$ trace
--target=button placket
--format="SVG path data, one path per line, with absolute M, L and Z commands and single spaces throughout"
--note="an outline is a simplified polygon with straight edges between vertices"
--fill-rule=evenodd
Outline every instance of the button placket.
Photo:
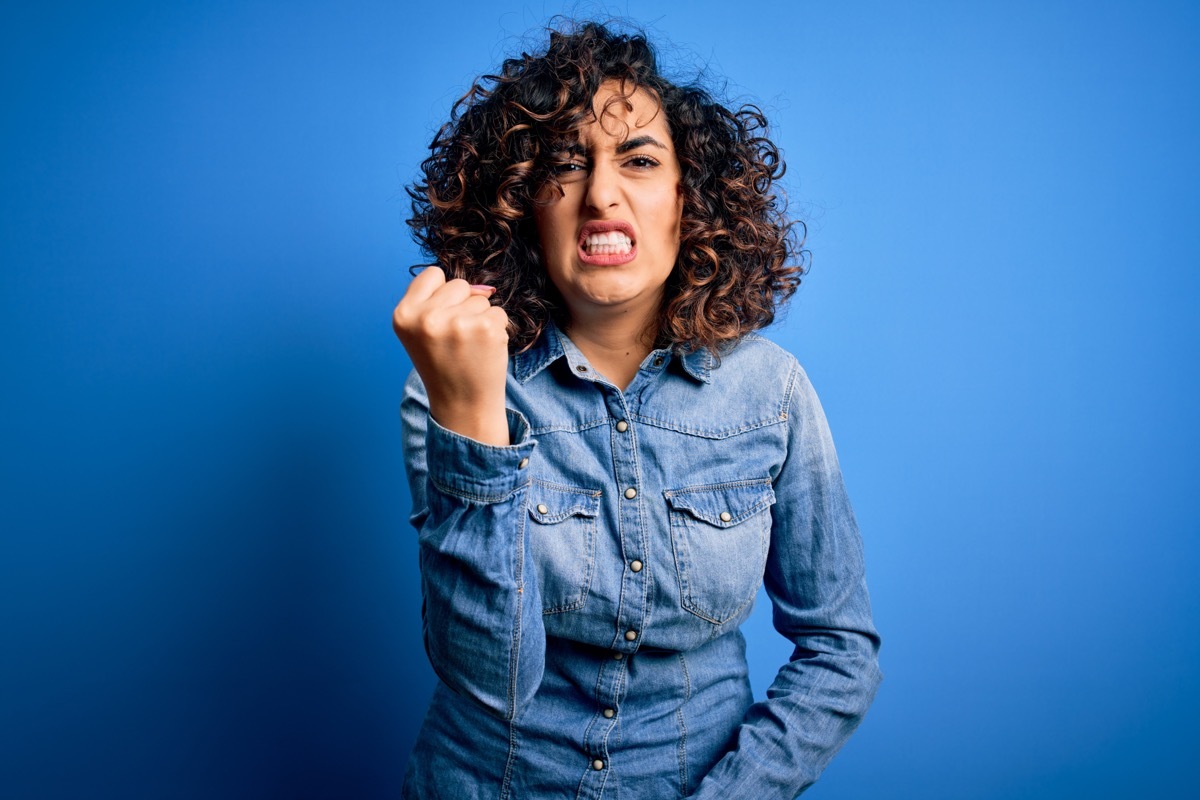
M 646 534 L 641 516 L 643 512 L 640 496 L 641 478 L 638 467 L 636 432 L 630 420 L 631 413 L 627 403 L 636 401 L 636 393 L 628 395 L 614 389 L 606 392 L 605 399 L 613 432 L 613 478 L 621 494 L 617 507 L 617 522 L 620 540 L 620 555 L 625 563 L 619 566 L 621 583 L 632 582 L 620 592 L 620 601 L 615 614 L 617 639 L 613 646 L 614 650 L 629 653 L 636 650 L 640 642 L 649 594 L 643 560 L 646 552 Z

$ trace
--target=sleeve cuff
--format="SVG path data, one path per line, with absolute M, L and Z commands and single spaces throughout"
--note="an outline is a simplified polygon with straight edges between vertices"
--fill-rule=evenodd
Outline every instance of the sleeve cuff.
M 528 421 L 522 414 L 511 409 L 506 409 L 511 445 L 503 447 L 484 444 L 446 429 L 430 416 L 427 431 L 427 461 L 429 480 L 439 491 L 472 501 L 486 503 L 501 501 L 530 482 L 530 461 L 537 441 L 530 437 Z

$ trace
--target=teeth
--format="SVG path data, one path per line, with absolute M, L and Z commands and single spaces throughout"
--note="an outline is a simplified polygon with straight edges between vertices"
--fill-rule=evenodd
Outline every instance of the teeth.
M 584 247 L 589 253 L 600 254 L 614 254 L 628 252 L 632 247 L 632 241 L 627 235 L 620 231 L 607 231 L 609 232 L 591 234 L 585 239 Z

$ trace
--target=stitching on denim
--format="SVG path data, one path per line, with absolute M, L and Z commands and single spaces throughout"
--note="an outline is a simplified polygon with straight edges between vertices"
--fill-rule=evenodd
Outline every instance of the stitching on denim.
M 736 481 L 689 486 L 665 490 L 664 495 L 668 497 L 697 492 L 709 492 L 714 490 L 742 488 L 757 485 L 772 485 L 771 478 L 761 478 L 759 479 L 742 479 Z
M 787 386 L 784 395 L 783 404 L 781 410 L 781 414 L 783 418 L 787 418 L 790 412 L 793 397 L 793 393 L 799 381 L 800 367 L 799 362 L 793 360 L 792 368 L 790 372 Z
M 564 604 L 542 608 L 542 616 L 570 611 L 577 610 L 585 605 L 590 589 L 590 584 L 595 562 L 596 534 L 597 526 L 595 516 L 591 517 L 584 517 L 586 527 L 585 534 L 585 551 L 587 555 L 584 578 L 580 588 L 578 598 Z
M 600 418 L 595 420 L 587 420 L 577 425 L 570 425 L 565 423 L 544 425 L 536 427 L 530 427 L 530 435 L 532 436 L 541 434 L 562 432 L 567 433 L 577 433 L 595 428 L 609 423 L 608 418 Z
M 724 530 L 734 527 L 760 513 L 774 504 L 775 498 L 768 499 L 764 497 L 753 505 L 740 511 L 736 516 L 732 516 L 729 521 L 719 520 L 715 522 L 696 510 L 686 506 L 669 503 L 672 513 L 686 513 L 702 522 Z M 668 500 L 673 499 L 668 496 Z
M 699 607 L 699 600 L 693 599 L 690 587 L 690 575 L 689 564 L 692 560 L 687 538 L 688 526 L 683 518 L 693 516 L 691 509 L 682 512 L 669 501 L 678 495 L 702 492 L 714 493 L 721 490 L 744 488 L 762 485 L 770 487 L 772 482 L 768 479 L 749 479 L 724 483 L 703 485 L 663 491 L 669 506 L 669 526 L 680 593 L 680 605 L 686 611 L 717 626 L 723 626 L 735 619 L 752 603 L 761 584 L 761 577 L 750 596 L 721 620 L 714 613 Z M 728 523 L 723 523 L 721 529 L 725 530 L 750 519 L 772 505 L 775 499 L 772 495 L 769 503 L 765 498 L 750 509 L 745 510 Z M 714 627 L 710 639 L 715 637 L 721 627 Z M 700 522 L 710 525 L 714 524 L 700 517 Z
M 516 753 L 518 748 L 516 722 L 511 720 L 508 722 L 509 734 L 509 748 L 508 757 L 503 778 L 499 800 L 507 800 L 511 786 L 512 773 L 516 759 Z
M 602 496 L 603 490 L 589 487 L 579 487 L 556 483 L 538 478 L 534 478 L 529 482 L 554 490 L 571 493 L 584 495 L 595 498 Z
M 614 700 L 616 704 L 617 713 L 615 717 L 617 724 L 614 728 L 617 732 L 619 744 L 622 740 L 622 732 L 620 728 L 622 716 L 620 712 L 620 702 L 623 698 L 625 692 L 628 675 L 627 664 L 629 658 L 625 658 L 617 664 L 618 673 L 617 674 L 614 687 Z
M 429 483 L 443 494 L 478 503 L 496 503 L 504 501 L 528 486 L 531 481 L 527 480 L 504 493 L 487 495 L 480 494 L 443 484 L 430 471 L 427 476 Z
M 517 742 L 515 719 L 517 715 L 516 702 L 516 687 L 519 664 L 519 650 L 521 638 L 521 623 L 523 607 L 523 591 L 519 591 L 516 597 L 517 611 L 510 654 L 510 671 L 509 704 L 512 713 L 508 716 L 509 739 L 509 752 L 501 787 L 500 800 L 506 800 L 510 789 L 512 773 L 516 758 Z M 523 588 L 524 564 L 524 515 L 519 514 L 516 541 L 517 551 L 515 565 L 515 578 L 518 588 Z
M 516 612 L 510 652 L 510 678 L 508 690 L 509 712 L 508 719 L 515 720 L 517 713 L 517 707 L 520 645 L 522 636 L 521 625 L 524 601 L 524 591 L 525 516 L 518 514 L 517 529 L 515 539 L 514 577 L 517 588 L 516 597 Z
M 746 607 L 752 603 L 762 583 L 761 577 L 757 582 L 750 596 L 723 619 L 718 619 L 713 615 L 698 607 L 697 602 L 691 598 L 690 587 L 687 581 L 686 570 L 679 569 L 677 560 L 678 577 L 681 587 L 681 607 L 688 612 L 717 626 L 723 626 L 737 618 Z M 686 527 L 678 524 L 672 519 L 670 524 L 673 545 L 676 538 L 674 534 L 677 530 L 681 532 L 681 539 L 686 533 Z M 715 626 L 709 638 L 715 638 L 721 629 Z
M 781 413 L 773 417 L 767 417 L 745 423 L 738 427 L 725 429 L 710 430 L 696 428 L 639 414 L 632 416 L 636 421 L 663 429 L 696 436 L 703 438 L 720 440 L 772 425 L 783 423 L 787 418 Z
M 577 610 L 585 605 L 590 589 L 590 585 L 595 568 L 597 531 L 599 510 L 599 499 L 602 495 L 602 490 L 586 487 L 579 487 L 553 483 L 542 479 L 534 478 L 529 482 L 559 492 L 582 496 L 589 501 L 586 506 L 575 506 L 565 512 L 543 515 L 536 514 L 536 507 L 530 507 L 527 514 L 541 525 L 560 525 L 575 516 L 580 516 L 582 520 L 581 524 L 584 528 L 585 544 L 584 551 L 586 555 L 584 576 L 579 589 L 578 597 L 563 603 L 542 607 L 542 615 L 548 615 Z M 579 509 L 585 509 L 591 513 L 578 513 Z
M 682 670 L 685 688 L 684 701 L 677 709 L 677 715 L 680 731 L 680 739 L 678 751 L 679 757 L 680 783 L 680 798 L 686 798 L 688 794 L 687 777 L 686 747 L 687 731 L 683 710 L 691 695 L 691 681 L 684 654 L 681 650 L 678 655 Z
M 604 673 L 607 668 L 606 662 L 601 659 L 597 659 L 599 663 L 595 684 L 593 688 L 593 696 L 597 703 L 597 708 L 585 728 L 583 736 L 583 745 L 586 751 L 591 747 L 592 733 L 601 718 L 601 708 L 604 704 L 603 691 Z

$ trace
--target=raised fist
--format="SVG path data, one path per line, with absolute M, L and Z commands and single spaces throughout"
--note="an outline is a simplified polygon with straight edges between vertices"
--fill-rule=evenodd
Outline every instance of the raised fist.
M 437 267 L 428 267 L 414 279 L 393 313 L 393 327 L 426 387 L 432 416 L 442 427 L 484 443 L 503 446 L 510 444 L 505 407 L 505 390 L 508 361 L 508 318 L 503 309 L 490 303 L 493 287 L 469 284 L 462 279 L 446 280 L 444 271 Z

